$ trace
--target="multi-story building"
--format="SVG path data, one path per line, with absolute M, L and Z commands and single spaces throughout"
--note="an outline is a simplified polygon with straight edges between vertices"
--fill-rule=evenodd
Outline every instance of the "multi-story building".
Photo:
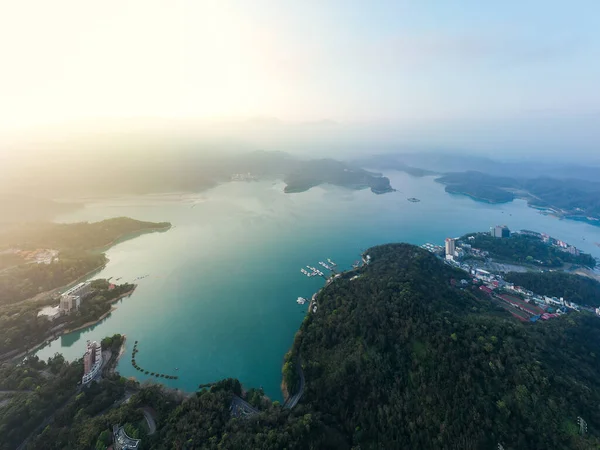
M 79 296 L 71 295 L 65 295 L 63 294 L 60 299 L 59 311 L 63 313 L 68 313 L 75 309 L 79 309 L 80 305 L 81 298 Z
M 490 228 L 490 234 L 492 237 L 501 238 L 506 238 L 510 237 L 510 229 L 505 225 L 498 225 Z
M 86 347 L 86 351 L 83 358 L 84 364 L 84 374 L 82 378 L 82 383 L 86 384 L 92 381 L 99 373 L 102 366 L 103 361 L 101 347 L 96 341 L 87 341 Z
M 446 238 L 445 243 L 445 249 L 446 259 L 454 259 L 456 249 L 455 244 L 455 239 L 451 238 Z
M 74 286 L 62 294 L 65 295 L 72 295 L 79 296 L 82 298 L 89 294 L 91 291 L 91 283 L 89 282 L 83 282 Z
M 81 302 L 81 300 L 91 292 L 91 282 L 82 282 L 71 288 L 62 294 L 60 301 L 59 307 L 59 311 L 64 314 L 70 313 L 73 310 L 79 309 Z

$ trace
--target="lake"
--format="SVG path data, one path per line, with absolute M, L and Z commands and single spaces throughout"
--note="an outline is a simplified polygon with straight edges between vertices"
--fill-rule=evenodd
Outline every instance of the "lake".
M 599 257 L 600 228 L 586 223 L 545 216 L 518 200 L 508 204 L 490 205 L 462 196 L 448 194 L 432 177 L 417 178 L 395 171 L 386 173 L 397 192 L 377 196 L 368 190 L 354 191 L 332 186 L 321 186 L 300 194 L 283 194 L 283 182 L 266 181 L 226 183 L 202 193 L 132 196 L 104 199 L 86 199 L 86 208 L 58 218 L 59 222 L 92 221 L 121 216 L 150 221 L 169 221 L 174 226 L 169 231 L 145 235 L 120 243 L 107 251 L 110 263 L 94 277 L 121 279 L 117 282 L 136 282 L 138 287 L 132 296 L 116 303 L 117 309 L 96 326 L 60 337 L 36 353 L 44 359 L 59 351 L 69 360 L 83 356 L 86 340 L 97 340 L 116 333 L 127 334 L 127 352 L 117 368 L 124 377 L 135 376 L 141 381 L 149 378 L 134 369 L 129 361 L 134 340 L 139 341 L 136 359 L 140 366 L 152 372 L 178 375 L 180 379 L 164 383 L 187 391 L 194 391 L 198 385 L 229 377 L 238 378 L 245 387 L 262 387 L 273 400 L 281 400 L 280 386 L 282 361 L 305 314 L 307 308 L 296 303 L 297 296 L 309 297 L 325 283 L 320 277 L 308 278 L 300 273 L 300 268 L 331 258 L 343 269 L 350 268 L 364 248 L 389 242 L 442 243 L 446 237 L 456 237 L 471 231 L 485 231 L 495 224 L 507 224 L 512 230 L 529 229 L 547 233 Z M 409 197 L 420 198 L 420 203 L 408 202 Z

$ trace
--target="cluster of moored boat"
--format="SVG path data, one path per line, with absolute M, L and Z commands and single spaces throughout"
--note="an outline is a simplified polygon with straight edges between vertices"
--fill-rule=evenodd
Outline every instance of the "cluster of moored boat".
M 302 273 L 308 277 L 319 276 L 325 277 L 325 275 L 322 271 L 317 268 L 313 267 L 314 266 L 307 265 L 308 271 L 304 268 L 299 269 Z M 319 265 L 328 270 L 333 271 L 335 266 L 338 265 L 330 259 L 327 259 L 328 264 L 322 261 L 319 261 Z

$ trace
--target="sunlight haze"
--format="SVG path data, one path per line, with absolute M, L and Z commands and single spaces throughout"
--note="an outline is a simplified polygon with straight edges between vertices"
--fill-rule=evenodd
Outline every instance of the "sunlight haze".
M 476 1 L 463 2 L 461 8 L 436 2 L 374 2 L 366 8 L 358 1 L 280 1 L 119 1 L 89 2 L 62 0 L 52 1 L 4 2 L 0 16 L 0 53 L 4 65 L 0 75 L 0 131 L 8 133 L 34 126 L 143 117 L 174 119 L 220 119 L 262 117 L 291 121 L 332 120 L 336 121 L 376 123 L 410 119 L 512 119 L 517 116 L 597 114 L 600 95 L 596 82 L 600 77 L 600 37 L 597 25 L 597 5 L 594 1 L 560 2 L 505 2 L 495 8 Z

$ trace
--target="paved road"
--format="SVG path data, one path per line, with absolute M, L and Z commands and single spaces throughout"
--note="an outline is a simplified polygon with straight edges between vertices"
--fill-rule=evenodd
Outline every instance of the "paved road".
M 304 391 L 305 383 L 305 379 L 302 368 L 299 361 L 296 366 L 298 374 L 300 375 L 300 386 L 298 392 L 292 396 L 288 398 L 288 400 L 284 403 L 284 407 L 290 409 L 294 408 L 302 396 Z
M 148 436 L 149 435 L 153 435 L 156 431 L 156 424 L 154 419 L 151 413 L 147 407 L 143 407 L 142 410 L 143 413 L 149 428 Z
M 231 413 L 233 417 L 248 417 L 259 413 L 259 411 L 241 398 L 234 394 L 230 408 Z

